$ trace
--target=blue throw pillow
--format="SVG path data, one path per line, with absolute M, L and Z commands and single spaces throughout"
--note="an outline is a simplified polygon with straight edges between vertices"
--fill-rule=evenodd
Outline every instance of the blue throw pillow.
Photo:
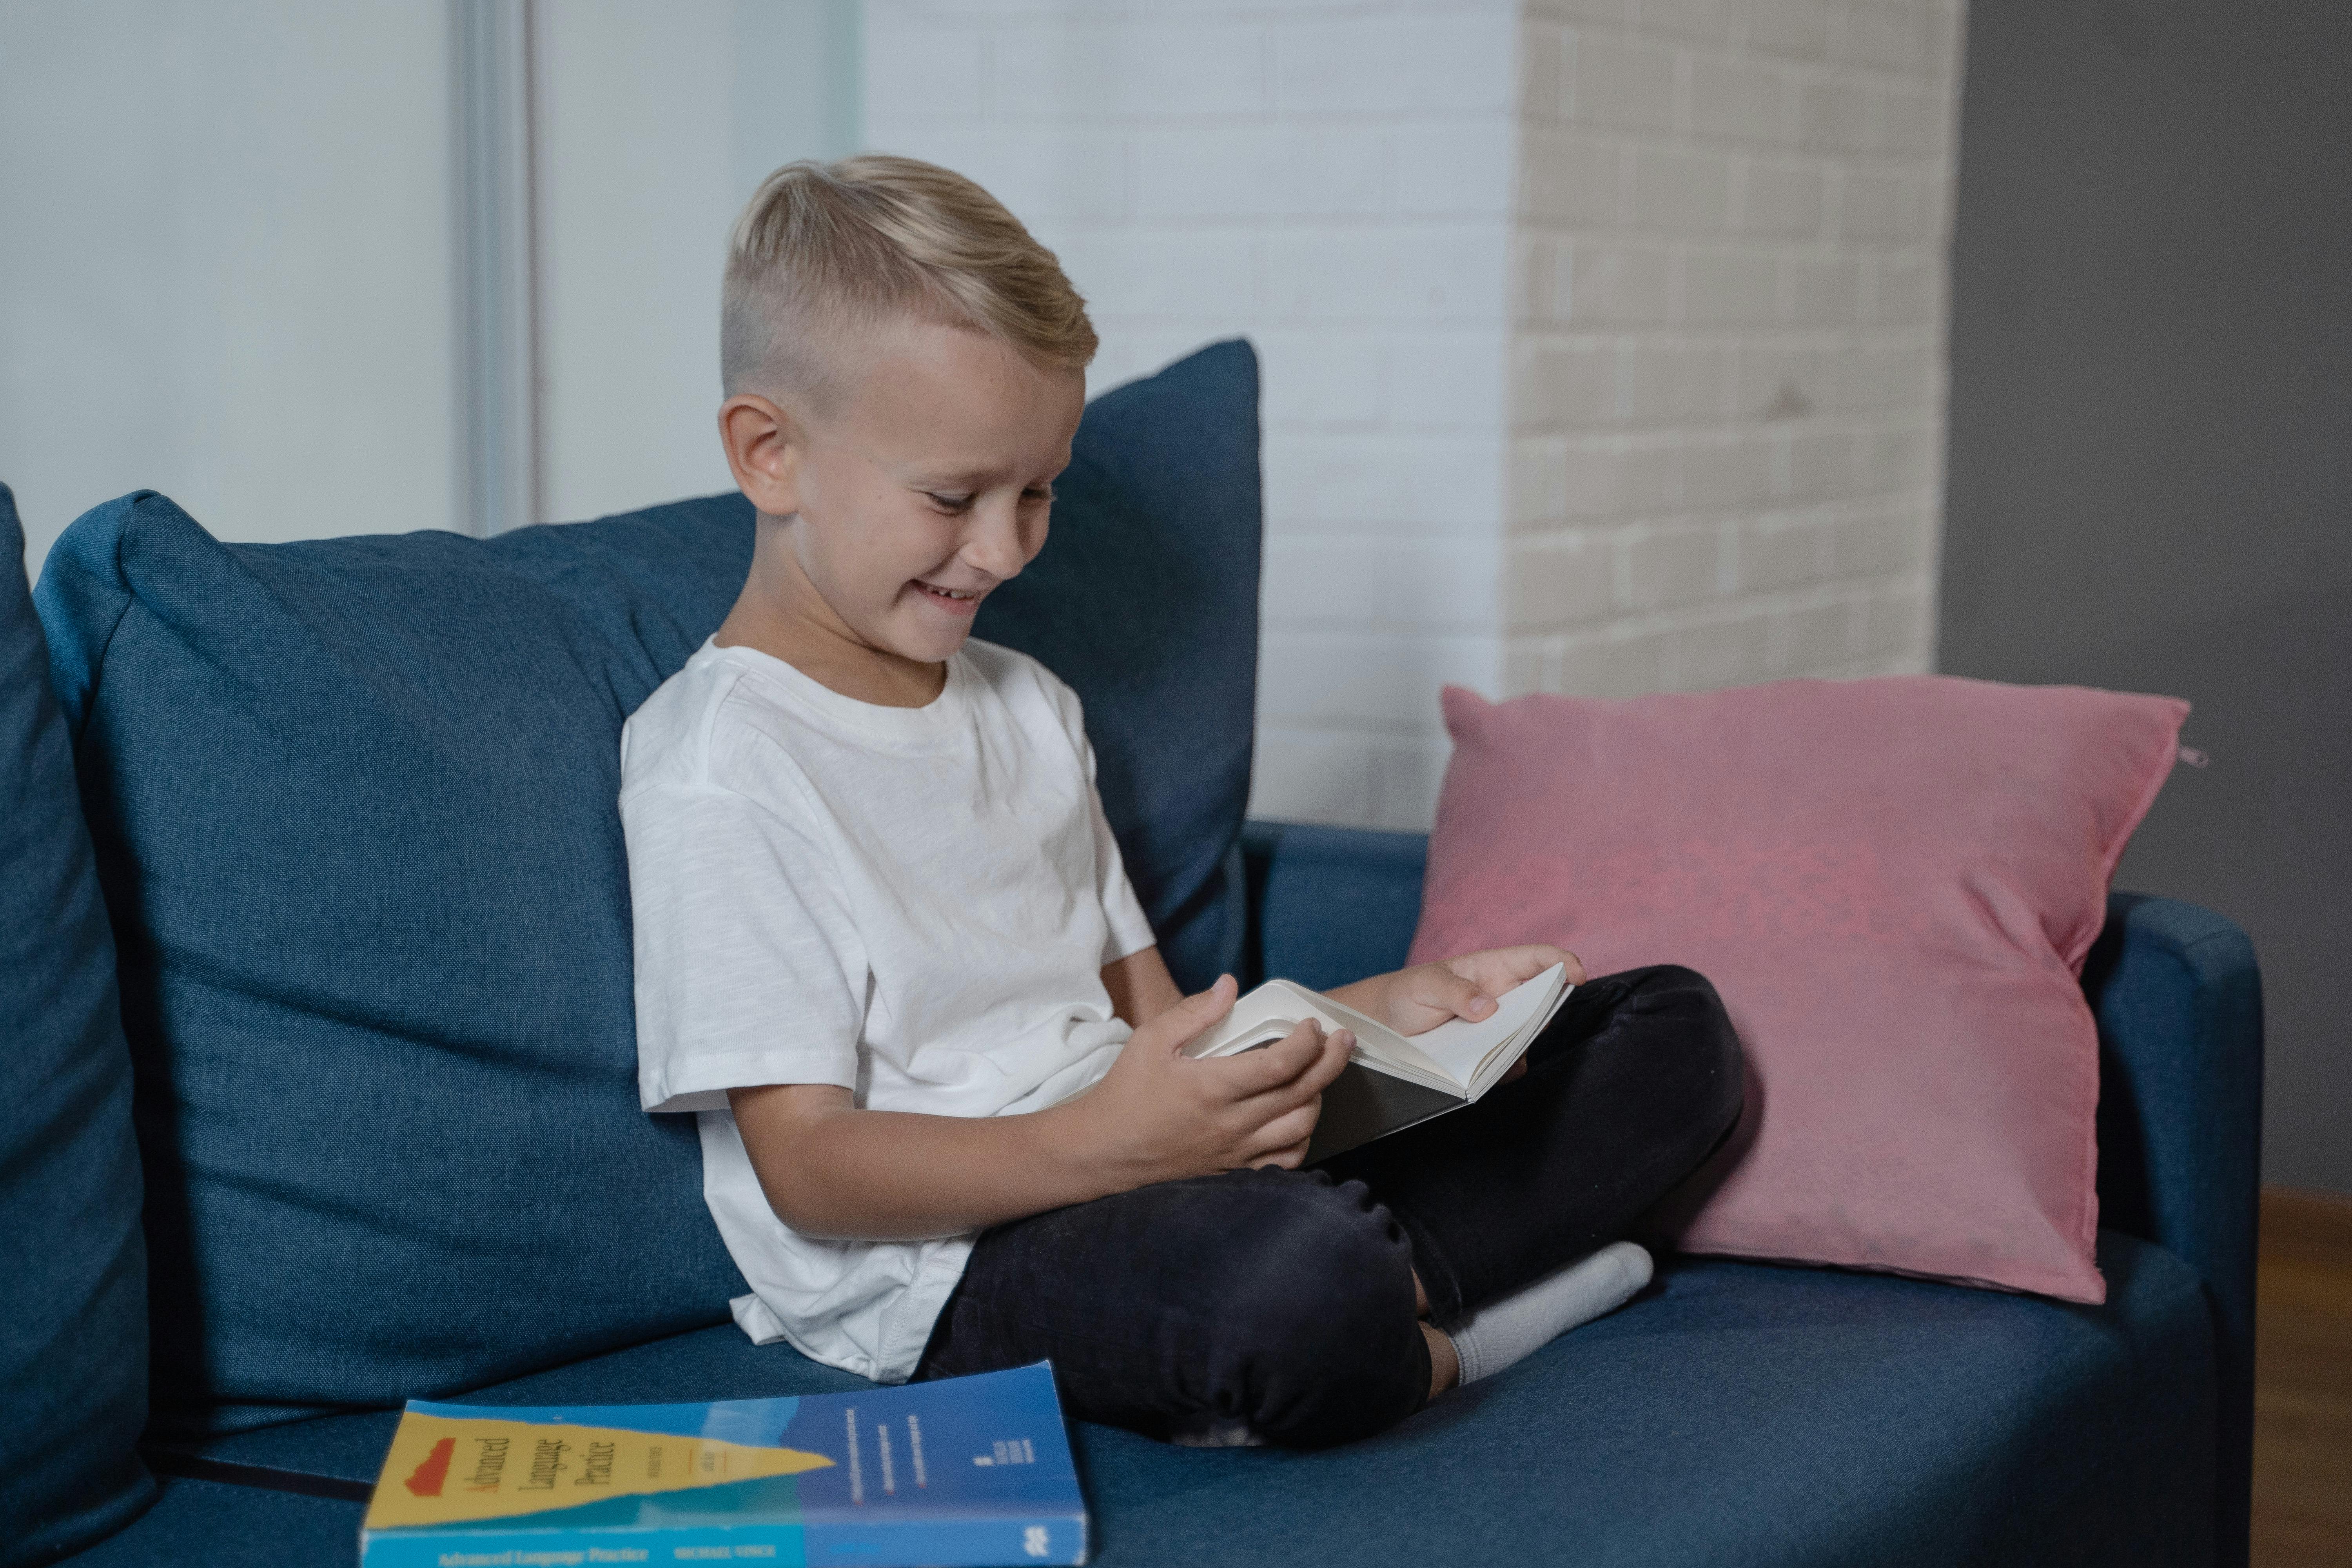
M 147 1416 L 145 1265 L 140 1229 L 140 1165 L 131 1126 L 131 1068 L 120 1021 L 113 947 L 77 795 L 68 741 L 49 689 L 47 652 L 23 578 L 24 536 L 8 488 L 0 484 L 0 1251 L 7 1281 L 0 1321 L 0 1564 L 50 1562 L 111 1532 L 147 1506 L 153 1486 L 133 1448 Z
M 719 624 L 748 569 L 753 519 L 738 495 L 480 541 L 445 532 L 226 546 L 152 491 L 107 504 L 75 522 L 53 551 L 37 593 L 118 942 L 146 1182 L 158 1426 L 183 1435 L 456 1390 L 716 1321 L 742 1287 L 704 1209 L 693 1121 L 636 1110 L 626 870 L 615 804 L 620 724 Z M 1258 519 L 1255 358 L 1229 343 L 1099 400 L 1088 412 L 1039 573 L 1076 571 L 1055 594 L 1010 603 L 984 632 L 1036 653 L 1086 697 L 1109 814 L 1147 908 L 1191 978 L 1238 951 L 1240 879 L 1231 862 L 1244 804 L 1254 674 Z

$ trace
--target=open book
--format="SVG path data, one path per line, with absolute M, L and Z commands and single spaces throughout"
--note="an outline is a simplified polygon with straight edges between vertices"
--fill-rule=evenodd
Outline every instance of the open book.
M 1325 1092 L 1320 1116 L 1306 1157 L 1310 1163 L 1477 1100 L 1515 1064 L 1559 1008 L 1570 989 L 1564 965 L 1555 965 L 1501 996 L 1494 1013 L 1479 1023 L 1455 1018 L 1410 1038 L 1320 994 L 1283 979 L 1270 980 L 1237 1000 L 1227 1018 L 1184 1048 L 1193 1058 L 1230 1056 L 1272 1045 L 1309 1017 L 1329 1029 L 1349 1028 L 1357 1039 L 1349 1065 Z

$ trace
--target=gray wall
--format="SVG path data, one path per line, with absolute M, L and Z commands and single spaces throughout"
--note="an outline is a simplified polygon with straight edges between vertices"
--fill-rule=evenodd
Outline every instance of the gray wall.
M 2212 754 L 2210 770 L 2178 769 L 2124 861 L 2118 885 L 2188 898 L 2231 914 L 2254 935 L 2265 970 L 2270 1038 L 2265 1177 L 2352 1191 L 2352 5 L 2326 0 L 1974 0 L 1969 31 L 1956 234 L 1949 476 L 1939 668 L 1956 674 L 2177 693 L 2196 703 L 2184 741 Z

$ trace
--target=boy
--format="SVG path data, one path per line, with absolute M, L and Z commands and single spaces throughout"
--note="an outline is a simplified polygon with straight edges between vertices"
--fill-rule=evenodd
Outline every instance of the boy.
M 1740 1103 L 1738 1045 L 1704 979 L 1664 968 L 1582 984 L 1528 1055 L 1529 1070 L 1472 1107 L 1301 1171 L 1320 1095 L 1353 1044 L 1307 1024 L 1265 1051 L 1193 1062 L 1179 1047 L 1230 1008 L 1234 981 L 1183 998 L 1161 962 L 1092 786 L 1093 762 L 1074 694 L 1025 656 L 968 639 L 978 604 L 1037 554 L 1080 415 L 1095 332 L 1053 257 L 976 184 L 909 159 L 864 157 L 779 170 L 737 225 L 726 278 L 720 432 L 736 479 L 761 516 L 744 590 L 717 634 L 626 725 L 622 805 L 631 866 L 643 1104 L 699 1113 L 709 1205 L 752 1291 L 733 1305 L 746 1332 L 879 1381 L 970 1373 L 1052 1357 L 1072 1412 L 1181 1441 L 1326 1445 L 1376 1431 L 1626 1298 L 1648 1279 L 1647 1254 L 1615 1238 L 1726 1134 Z M 1372 977 L 1336 994 L 1406 1033 L 1490 1013 L 1498 994 L 1572 955 L 1528 945 Z

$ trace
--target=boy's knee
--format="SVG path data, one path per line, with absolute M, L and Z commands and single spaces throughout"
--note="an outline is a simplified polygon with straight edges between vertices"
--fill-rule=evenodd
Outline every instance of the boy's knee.
M 1376 1321 L 1401 1302 L 1412 1316 L 1411 1247 L 1393 1218 L 1358 1183 L 1336 1184 L 1319 1173 L 1263 1171 L 1234 1173 L 1223 1179 L 1244 1188 L 1244 1212 L 1234 1215 L 1230 1272 L 1223 1283 L 1229 1323 L 1244 1330 L 1251 1351 L 1302 1366 L 1331 1358 L 1359 1335 L 1343 1331 L 1362 1321 Z
M 1672 1100 L 1682 1113 L 1674 1119 L 1688 1126 L 1702 1145 L 1712 1148 L 1737 1122 L 1744 1100 L 1745 1060 L 1738 1037 L 1712 983 L 1696 971 L 1680 965 L 1662 964 L 1628 973 L 1626 1005 L 1669 1025 L 1655 1032 L 1644 1058 L 1658 1093 Z
M 1236 1172 L 1217 1181 L 1230 1184 L 1234 1223 L 1228 1267 L 1220 1270 L 1216 1322 L 1206 1346 L 1212 1364 L 1202 1369 L 1215 1418 L 1241 1421 L 1264 1441 L 1288 1447 L 1322 1447 L 1370 1435 L 1412 1413 L 1426 1393 L 1427 1367 L 1414 1308 L 1410 1245 L 1394 1221 L 1359 1183 L 1335 1184 L 1318 1173 Z

